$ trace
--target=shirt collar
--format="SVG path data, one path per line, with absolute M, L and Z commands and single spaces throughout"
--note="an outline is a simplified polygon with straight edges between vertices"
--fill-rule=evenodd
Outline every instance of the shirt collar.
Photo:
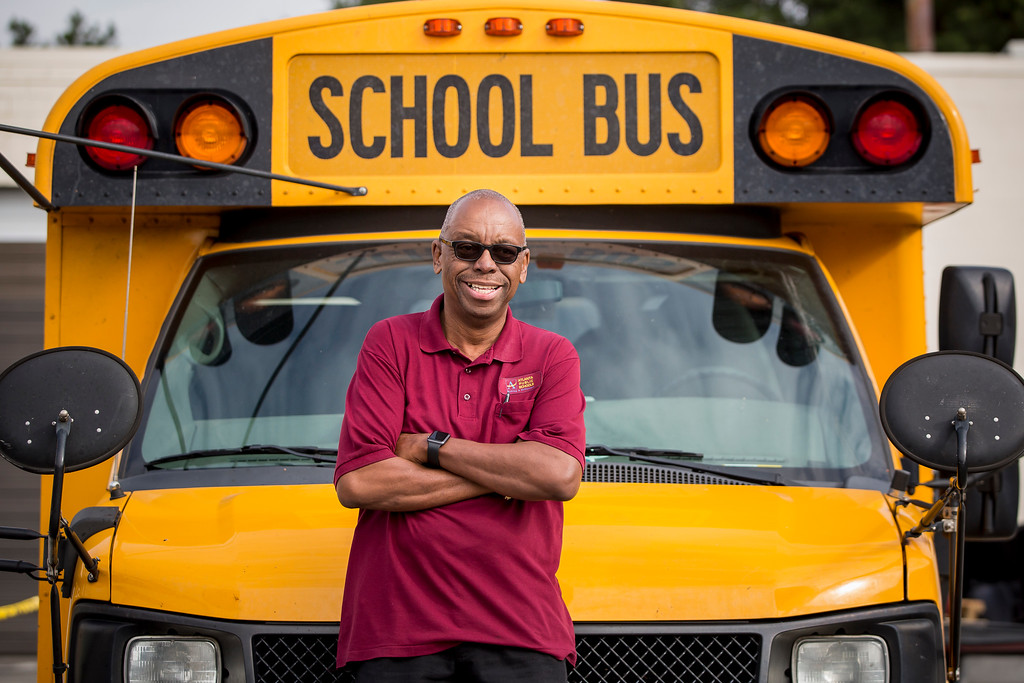
M 487 364 L 494 360 L 505 362 L 514 362 L 522 359 L 523 353 L 521 322 L 516 319 L 509 308 L 506 313 L 505 325 L 492 347 L 476 360 L 475 364 Z M 419 342 L 421 350 L 426 353 L 432 353 L 453 351 L 458 352 L 448 341 L 444 334 L 441 319 L 444 295 L 440 294 L 434 301 L 429 310 L 422 314 L 419 329 Z

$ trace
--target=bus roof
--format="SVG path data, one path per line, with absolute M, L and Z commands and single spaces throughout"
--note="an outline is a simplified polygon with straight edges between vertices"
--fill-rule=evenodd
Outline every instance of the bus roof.
M 704 13 L 612 2 L 521 0 L 509 3 L 427 0 L 351 8 L 235 29 L 123 55 L 90 70 L 66 91 L 47 118 L 46 131 L 83 136 L 97 111 L 111 104 L 136 107 L 152 129 L 152 149 L 175 153 L 181 114 L 205 98 L 223 101 L 238 117 L 247 147 L 234 164 L 339 185 L 368 187 L 366 197 L 279 181 L 211 172 L 151 158 L 138 167 L 137 205 L 204 210 L 235 207 L 444 205 L 463 192 L 482 186 L 498 189 L 520 204 L 770 205 L 897 203 L 918 206 L 925 219 L 971 202 L 970 153 L 965 128 L 950 98 L 928 74 L 898 55 L 858 44 L 791 29 Z M 131 200 L 131 172 L 101 168 L 74 146 L 45 140 L 39 146 L 36 186 L 58 206 L 126 206 Z M 797 94 L 823 106 L 830 136 L 821 158 L 806 166 L 786 167 L 759 147 L 758 127 L 776 103 Z M 888 98 L 907 103 L 918 117 L 922 148 L 900 163 L 867 163 L 859 154 L 849 135 L 867 104 Z M 511 17 L 523 26 L 517 35 L 487 35 L 488 20 Z M 576 19 L 584 29 L 577 36 L 552 35 L 548 27 L 557 18 Z M 453 19 L 459 30 L 454 35 L 432 36 L 423 29 L 431 19 Z

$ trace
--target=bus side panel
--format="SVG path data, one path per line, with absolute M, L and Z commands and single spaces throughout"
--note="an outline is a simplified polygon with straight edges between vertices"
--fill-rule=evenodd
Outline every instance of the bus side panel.
M 922 242 L 922 232 L 909 216 L 903 225 L 875 221 L 866 214 L 862 223 L 840 221 L 801 225 L 796 229 L 808 236 L 815 250 L 835 280 L 867 353 L 877 387 L 881 387 L 892 372 L 907 359 L 926 351 Z
M 159 331 L 180 285 L 203 245 L 216 233 L 216 216 L 137 215 L 132 246 L 131 290 L 127 292 L 130 217 L 124 213 L 89 214 L 60 213 L 51 217 L 48 236 L 45 347 L 84 345 L 101 348 L 124 358 L 140 377 Z M 62 515 L 69 520 L 82 508 L 106 502 L 112 465 L 110 461 L 65 475 L 62 500 Z M 40 583 L 39 643 L 50 642 L 49 584 Z M 40 528 L 47 528 L 52 477 L 42 477 Z M 50 648 L 39 647 L 39 681 L 52 680 Z M 129 298 L 127 339 L 123 339 L 126 292 Z M 67 614 L 66 603 L 62 607 L 62 614 Z

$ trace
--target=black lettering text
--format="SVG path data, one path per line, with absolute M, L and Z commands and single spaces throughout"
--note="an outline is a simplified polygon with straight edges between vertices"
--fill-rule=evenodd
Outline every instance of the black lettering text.
M 363 120 L 362 114 L 363 92 L 367 89 L 377 93 L 385 92 L 384 82 L 378 77 L 368 75 L 359 77 L 353 84 L 350 95 L 349 122 L 352 149 L 360 157 L 366 159 L 376 158 L 382 153 L 386 144 L 385 136 L 374 136 L 372 144 L 368 146 L 364 143 L 362 126 Z
M 471 118 L 470 105 L 470 92 L 467 84 L 463 78 L 455 75 L 445 75 L 439 79 L 433 90 L 432 121 L 435 148 L 444 158 L 456 158 L 465 153 L 469 146 Z M 447 91 L 454 88 L 456 94 L 457 108 L 457 139 L 455 145 L 449 145 L 447 139 L 445 114 Z
M 628 148 L 635 154 L 639 156 L 651 156 L 661 145 L 661 107 L 660 74 L 648 74 L 648 80 L 649 116 L 648 139 L 647 143 L 641 143 L 638 138 L 638 111 L 637 78 L 636 74 L 625 74 L 625 137 Z
M 584 152 L 585 156 L 609 155 L 615 152 L 619 144 L 619 121 L 616 114 L 618 102 L 618 88 L 613 78 L 605 74 L 584 74 L 583 112 L 584 142 Z M 607 139 L 603 142 L 597 142 L 597 119 L 605 119 L 607 127 Z M 603 105 L 597 103 L 597 91 L 600 87 L 605 93 Z
M 520 75 L 520 112 L 521 134 L 521 157 L 546 156 L 553 156 L 553 144 L 534 144 L 533 139 L 533 108 L 532 85 L 532 75 Z
M 427 81 L 426 76 L 414 76 L 414 103 L 412 107 L 404 107 L 403 86 L 403 76 L 391 76 L 391 158 L 400 158 L 404 156 L 404 121 L 411 118 L 414 122 L 414 153 L 416 157 L 427 157 L 427 112 L 426 99 Z
M 515 140 L 515 98 L 513 86 L 505 76 L 491 74 L 487 76 L 482 80 L 477 93 L 477 132 L 479 145 L 484 154 L 493 158 L 503 157 L 511 151 Z M 501 115 L 502 121 L 500 142 L 495 146 L 490 137 L 490 93 L 493 88 L 498 88 L 501 98 Z
M 695 75 L 688 73 L 680 73 L 675 75 L 670 79 L 668 87 L 668 94 L 670 102 L 675 110 L 680 114 L 691 130 L 689 142 L 684 143 L 678 133 L 669 133 L 667 137 L 670 148 L 677 154 L 683 156 L 693 155 L 701 148 L 703 141 L 703 134 L 701 122 L 695 113 L 685 102 L 680 91 L 681 87 L 686 86 L 691 93 L 701 93 L 701 84 Z
M 326 125 L 330 136 L 329 142 L 325 145 L 320 136 L 308 136 L 308 144 L 311 152 L 319 159 L 331 159 L 335 157 L 341 152 L 344 142 L 344 135 L 341 123 L 324 101 L 323 96 L 323 90 L 327 89 L 332 96 L 339 97 L 343 95 L 343 87 L 337 79 L 329 76 L 320 76 L 314 80 L 309 89 L 309 100 L 313 109 Z

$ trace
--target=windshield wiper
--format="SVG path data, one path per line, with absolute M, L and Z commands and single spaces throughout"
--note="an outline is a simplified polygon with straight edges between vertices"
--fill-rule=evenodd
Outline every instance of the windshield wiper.
M 621 457 L 638 460 L 647 460 L 651 458 L 677 458 L 688 461 L 698 461 L 703 459 L 703 454 L 694 452 L 669 449 L 655 449 L 644 447 L 624 447 L 614 448 L 601 444 L 586 444 L 585 455 L 605 455 Z M 680 464 L 672 460 L 671 464 Z
M 288 447 L 270 444 L 253 444 L 233 448 L 205 449 L 162 457 L 146 463 L 146 469 L 156 469 L 163 465 L 177 462 L 240 455 L 263 455 L 282 454 L 304 459 L 308 459 L 320 463 L 335 463 L 338 450 L 311 446 L 302 446 Z
M 736 473 L 729 468 L 721 468 L 700 464 L 693 462 L 703 458 L 702 454 L 668 449 L 626 448 L 613 448 L 599 444 L 587 444 L 584 455 L 611 455 L 666 466 L 685 469 L 695 472 L 716 475 L 727 479 L 762 485 L 795 485 L 795 482 L 788 481 L 778 474 L 763 476 Z M 681 458 L 678 460 L 669 459 L 673 457 Z

